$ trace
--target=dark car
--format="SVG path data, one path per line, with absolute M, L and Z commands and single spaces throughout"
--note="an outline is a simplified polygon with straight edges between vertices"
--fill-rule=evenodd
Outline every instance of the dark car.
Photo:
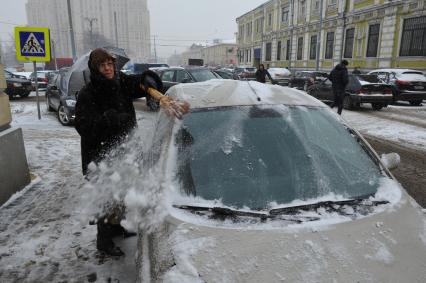
M 31 82 L 27 79 L 23 78 L 10 72 L 5 70 L 5 75 L 7 86 L 6 90 L 5 88 L 5 92 L 9 97 L 9 99 L 13 99 L 16 96 L 25 97 L 29 96 L 30 92 L 31 92 L 32 88 Z
M 226 69 L 219 69 L 212 71 L 217 75 L 224 79 L 235 79 L 233 72 L 230 71 Z
M 235 78 L 239 80 L 256 80 L 256 70 L 258 70 L 254 67 L 236 67 L 234 70 Z
M 133 74 L 141 74 L 144 72 L 153 68 L 169 67 L 169 65 L 164 63 L 135 63 L 131 69 L 130 73 Z
M 65 126 L 71 125 L 74 121 L 75 115 L 75 109 L 76 99 L 75 95 L 69 96 L 62 90 L 61 85 L 63 85 L 67 69 L 65 70 L 60 70 L 59 73 L 54 76 L 51 81 L 48 85 L 46 91 L 46 106 L 49 111 L 56 111 L 58 119 L 61 124 Z
M 40 90 L 44 90 L 46 89 L 49 82 L 48 75 L 53 71 L 37 71 L 37 79 L 38 89 Z M 33 89 L 35 89 L 36 79 L 36 73 L 34 72 L 30 75 L 30 79 L 32 83 L 33 87 Z
M 393 91 L 394 97 L 394 101 L 408 101 L 412 105 L 419 106 L 426 97 L 426 76 L 420 71 L 413 70 L 407 69 L 380 69 L 369 72 L 369 73 L 377 76 L 384 82 L 391 85 Z
M 309 86 L 313 85 L 315 82 L 322 81 L 328 78 L 328 74 L 326 72 L 310 71 L 297 71 L 291 78 L 289 82 L 289 87 L 293 87 L 302 90 L 307 90 Z
M 393 98 L 391 86 L 382 82 L 377 76 L 371 75 L 356 75 L 350 74 L 348 84 L 346 88 L 346 94 L 344 98 L 344 108 L 350 110 L 358 107 L 364 103 L 371 103 L 373 110 L 379 110 L 385 107 L 393 101 Z M 328 79 L 321 81 L 317 81 L 307 88 L 307 93 L 324 102 L 332 102 L 334 98 L 331 81 Z

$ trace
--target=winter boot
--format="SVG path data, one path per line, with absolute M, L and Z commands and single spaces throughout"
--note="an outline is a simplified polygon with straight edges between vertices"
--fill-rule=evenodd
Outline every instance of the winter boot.
M 132 237 L 137 235 L 138 234 L 134 232 L 130 232 L 125 229 L 125 228 L 120 225 L 111 225 L 111 226 L 113 233 L 113 237 L 116 236 L 120 236 L 124 238 Z
M 98 230 L 97 237 L 97 249 L 109 255 L 114 256 L 123 256 L 124 252 L 117 246 L 115 246 L 114 241 L 113 243 L 112 239 L 114 235 L 114 232 L 111 224 L 107 223 L 105 223 L 104 219 L 99 219 L 97 225 Z

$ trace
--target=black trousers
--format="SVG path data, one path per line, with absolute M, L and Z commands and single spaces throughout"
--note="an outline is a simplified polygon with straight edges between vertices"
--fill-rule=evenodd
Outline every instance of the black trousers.
M 333 108 L 333 107 L 337 106 L 338 110 L 337 112 L 340 116 L 341 115 L 343 107 L 343 104 L 345 92 L 344 90 L 334 89 L 333 88 L 334 101 L 331 107 Z
M 113 237 L 120 236 L 124 235 L 125 229 L 119 224 L 113 224 L 106 222 L 107 217 L 103 217 L 98 219 L 97 226 L 97 249 L 101 250 L 105 250 L 111 247 L 114 247 Z

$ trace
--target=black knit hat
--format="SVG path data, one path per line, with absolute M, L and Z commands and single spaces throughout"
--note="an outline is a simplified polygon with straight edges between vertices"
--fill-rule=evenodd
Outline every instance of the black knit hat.
M 342 64 L 346 66 L 348 66 L 348 64 L 349 64 L 347 60 L 342 60 L 341 63 Z
M 115 57 L 106 50 L 102 48 L 96 48 L 98 49 L 94 49 L 90 54 L 88 64 L 89 69 L 94 70 L 98 70 L 98 69 L 100 65 L 101 64 L 108 60 L 112 60 L 115 64 L 116 60 Z

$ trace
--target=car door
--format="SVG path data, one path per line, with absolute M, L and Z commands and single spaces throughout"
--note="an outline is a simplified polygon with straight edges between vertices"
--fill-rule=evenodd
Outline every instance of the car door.
M 318 99 L 322 100 L 323 101 L 334 101 L 334 97 L 332 89 L 332 84 L 330 80 L 329 79 L 325 79 L 327 80 L 322 81 L 317 84 L 318 86 Z
M 52 82 L 53 83 L 49 85 L 49 97 L 50 103 L 54 109 L 58 109 L 60 104 L 59 87 L 59 76 L 55 76 L 55 77 Z
M 163 92 L 165 93 L 168 89 L 176 84 L 175 73 L 177 72 L 174 70 L 167 70 L 162 73 L 161 77 L 163 84 Z

